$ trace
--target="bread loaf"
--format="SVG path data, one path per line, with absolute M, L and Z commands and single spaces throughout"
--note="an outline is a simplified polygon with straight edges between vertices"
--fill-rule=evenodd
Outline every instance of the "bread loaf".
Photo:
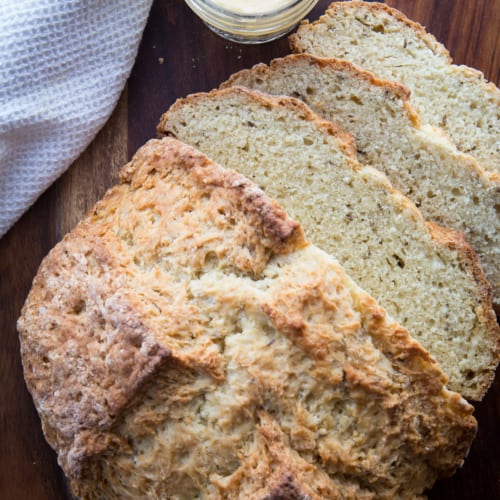
M 381 80 L 345 61 L 330 59 L 320 59 L 307 54 L 298 54 L 275 60 L 269 65 L 261 64 L 233 75 L 221 88 L 236 85 L 242 85 L 272 94 L 284 94 L 300 98 L 323 117 L 336 123 L 354 138 L 359 161 L 383 171 L 395 187 L 412 199 L 425 217 L 464 233 L 472 244 L 494 289 L 494 300 L 500 308 L 500 218 L 497 210 L 500 205 L 500 176 L 494 174 L 488 175 L 472 157 L 459 152 L 449 140 L 433 128 L 424 126 L 409 104 L 409 91 L 401 85 Z
M 306 52 L 322 57 L 332 57 L 348 60 L 372 72 L 380 78 L 401 82 L 411 90 L 411 103 L 426 123 L 444 128 L 461 151 L 473 155 L 486 170 L 500 173 L 500 90 L 492 83 L 488 83 L 480 72 L 468 67 L 453 65 L 447 49 L 420 25 L 409 20 L 400 12 L 381 3 L 350 1 L 332 3 L 323 16 L 314 23 L 303 23 L 290 38 L 291 48 L 297 52 Z
M 392 187 L 385 176 L 375 169 L 357 163 L 352 141 L 329 122 L 324 121 L 298 100 L 286 97 L 274 97 L 242 88 L 235 87 L 204 94 L 197 94 L 178 100 L 162 118 L 159 127 L 160 133 L 171 135 L 194 146 L 222 165 L 236 169 L 255 182 L 280 203 L 291 216 L 301 222 L 308 238 L 339 260 L 353 278 L 366 290 L 435 357 L 450 380 L 450 387 L 471 399 L 480 399 L 493 379 L 499 355 L 499 332 L 492 306 L 490 286 L 485 279 L 474 252 L 461 235 L 425 222 L 420 212 L 410 201 Z
M 109 191 L 85 219 L 50 252 L 41 265 L 18 323 L 26 382 L 32 394 L 48 440 L 70 480 L 73 493 L 83 499 L 168 498 L 186 499 L 355 498 L 417 498 L 441 475 L 450 474 L 462 462 L 476 429 L 471 406 L 455 393 L 443 388 L 445 377 L 427 352 L 401 327 L 391 321 L 371 297 L 354 284 L 336 261 L 305 241 L 300 226 L 253 184 L 234 171 L 224 170 L 193 149 L 172 139 L 149 141 L 121 172 L 121 183 Z

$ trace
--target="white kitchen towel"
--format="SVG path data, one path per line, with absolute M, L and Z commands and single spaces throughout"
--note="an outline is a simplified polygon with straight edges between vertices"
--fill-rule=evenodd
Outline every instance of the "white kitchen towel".
M 91 141 L 110 115 L 130 73 L 147 19 L 152 0 L 0 0 L 0 238 L 54 180 L 67 169 Z

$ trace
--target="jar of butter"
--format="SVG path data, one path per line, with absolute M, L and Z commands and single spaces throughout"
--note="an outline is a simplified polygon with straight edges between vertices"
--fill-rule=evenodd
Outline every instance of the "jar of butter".
M 310 11 L 316 4 L 318 0 L 185 0 L 187 5 L 202 19 L 209 28 L 222 37 L 235 42 L 253 44 L 267 42 L 278 38 L 290 32 Z

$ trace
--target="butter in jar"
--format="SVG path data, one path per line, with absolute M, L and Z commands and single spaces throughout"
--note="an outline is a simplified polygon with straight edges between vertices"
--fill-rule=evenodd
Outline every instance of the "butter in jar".
M 187 5 L 201 18 L 210 29 L 224 38 L 235 42 L 252 44 L 268 42 L 284 35 L 291 31 L 310 11 L 316 4 L 318 0 L 185 0 Z

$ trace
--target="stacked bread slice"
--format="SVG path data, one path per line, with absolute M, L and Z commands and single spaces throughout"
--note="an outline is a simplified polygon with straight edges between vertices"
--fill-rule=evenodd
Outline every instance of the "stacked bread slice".
M 149 141 L 121 171 L 121 180 L 42 262 L 19 321 L 24 371 L 49 443 L 55 448 L 76 496 L 87 499 L 118 498 L 240 499 L 245 498 L 417 498 L 441 476 L 451 474 L 462 462 L 477 428 L 469 403 L 444 387 L 445 377 L 431 356 L 368 295 L 353 282 L 335 260 L 305 240 L 300 225 L 288 217 L 282 208 L 242 175 L 219 166 L 192 148 L 168 138 Z
M 162 117 L 159 127 L 160 134 L 173 136 L 196 147 L 221 164 L 235 169 L 254 181 L 281 204 L 290 215 L 300 221 L 308 238 L 339 260 L 353 278 L 365 289 L 435 357 L 449 378 L 449 387 L 472 399 L 480 399 L 492 381 L 499 356 L 499 332 L 492 306 L 490 286 L 484 276 L 476 255 L 463 236 L 425 220 L 412 202 L 394 189 L 382 172 L 358 163 L 352 140 L 337 127 L 316 115 L 301 101 L 288 97 L 275 97 L 238 86 L 180 98 Z
M 322 57 L 334 57 L 348 60 L 372 72 L 378 77 L 402 83 L 411 90 L 411 102 L 424 122 L 444 128 L 460 150 L 473 155 L 487 171 L 500 173 L 500 113 L 500 90 L 492 83 L 487 83 L 480 72 L 468 67 L 454 65 L 446 48 L 421 26 L 405 17 L 402 13 L 381 3 L 357 1 L 333 2 L 323 16 L 314 23 L 303 23 L 290 39 L 292 49 L 297 52 L 306 52 Z
M 486 172 L 473 157 L 459 152 L 455 146 L 439 129 L 423 125 L 410 104 L 410 92 L 400 84 L 382 80 L 346 61 L 320 58 L 307 54 L 298 54 L 275 60 L 269 65 L 261 64 L 233 75 L 222 87 L 241 85 L 273 94 L 296 96 L 324 118 L 334 122 L 353 136 L 359 161 L 377 168 L 386 174 L 393 185 L 411 199 L 426 218 L 464 233 L 477 252 L 487 277 L 494 289 L 494 301 L 500 305 L 500 219 L 498 211 L 500 204 L 500 176 Z

